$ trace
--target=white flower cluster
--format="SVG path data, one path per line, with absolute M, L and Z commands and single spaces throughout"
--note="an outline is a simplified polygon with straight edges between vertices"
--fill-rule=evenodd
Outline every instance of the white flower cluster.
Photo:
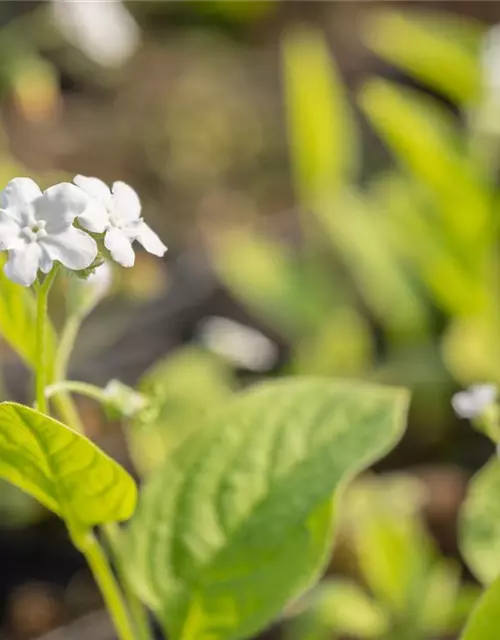
M 0 251 L 8 251 L 8 259 L 3 270 L 9 279 L 24 286 L 32 286 L 40 270 L 46 274 L 50 272 L 56 260 L 70 270 L 85 270 L 93 264 L 98 254 L 96 236 L 103 233 L 104 245 L 114 260 L 125 267 L 133 266 L 135 258 L 132 242 L 137 241 L 149 252 L 160 257 L 166 252 L 167 248 L 141 217 L 141 204 L 137 194 L 129 185 L 119 181 L 114 183 L 111 189 L 99 179 L 79 175 L 74 178 L 74 184 L 61 183 L 46 189 L 43 193 L 35 182 L 29 178 L 15 178 L 7 184 L 0 197 Z

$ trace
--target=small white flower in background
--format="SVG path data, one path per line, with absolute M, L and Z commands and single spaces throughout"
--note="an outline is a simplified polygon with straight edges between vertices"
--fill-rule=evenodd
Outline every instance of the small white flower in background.
M 452 405 L 455 412 L 459 417 L 463 418 L 472 419 L 479 416 L 496 401 L 498 393 L 497 387 L 492 384 L 483 384 L 481 385 L 473 385 L 467 390 L 456 393 L 452 399 Z
M 213 316 L 202 321 L 199 328 L 199 335 L 202 343 L 213 352 L 225 358 L 234 364 L 245 368 L 251 371 L 261 372 L 270 370 L 276 362 L 278 352 L 275 343 L 255 329 L 226 318 Z
M 81 225 L 89 231 L 97 233 L 105 233 L 104 243 L 114 260 L 125 267 L 133 267 L 135 260 L 135 254 L 131 244 L 137 240 L 149 253 L 161 257 L 166 253 L 167 249 L 156 233 L 144 222 L 141 216 L 141 205 L 138 195 L 129 185 L 120 181 L 114 182 L 111 189 L 103 182 L 97 178 L 78 175 L 74 179 L 74 183 L 90 197 L 89 205 L 83 214 L 79 215 L 78 219 Z
M 70 42 L 80 49 L 93 61 L 103 66 L 110 67 L 118 67 L 134 54 L 140 43 L 140 33 L 138 25 L 123 3 L 118 0 L 95 1 L 83 0 L 79 1 L 71 0 L 53 0 L 52 5 L 53 16 L 57 25 Z
M 75 185 L 63 183 L 53 186 L 42 192 L 36 183 L 28 178 L 15 178 L 8 183 L 1 194 L 0 207 L 0 250 L 8 250 L 8 260 L 4 267 L 4 272 L 10 280 L 25 286 L 30 286 L 35 281 L 39 269 L 46 274 L 50 272 L 55 260 L 71 270 L 80 270 L 88 268 L 96 257 L 98 249 L 95 241 L 86 233 L 72 226 L 75 218 L 87 208 L 88 199 Z

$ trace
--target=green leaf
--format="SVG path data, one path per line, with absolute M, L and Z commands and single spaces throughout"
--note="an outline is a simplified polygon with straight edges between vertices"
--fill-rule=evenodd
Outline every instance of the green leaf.
M 213 256 L 215 268 L 225 285 L 248 307 L 285 334 L 292 337 L 315 330 L 327 312 L 331 310 L 334 297 L 331 291 L 331 277 L 313 265 L 301 263 L 281 244 L 248 229 L 226 232 L 218 244 Z
M 0 476 L 33 496 L 49 509 L 65 520 L 71 532 L 76 535 L 89 528 L 107 522 L 126 520 L 132 516 L 136 501 L 136 487 L 134 481 L 124 469 L 86 438 L 57 421 L 35 410 L 19 404 L 6 402 L 0 404 Z
M 382 11 L 369 21 L 365 34 L 365 41 L 372 50 L 387 61 L 398 66 L 459 104 L 475 101 L 481 96 L 480 46 L 483 29 L 478 23 L 448 13 L 444 15 L 435 13 L 411 12 Z
M 304 602 L 300 601 L 298 607 L 302 604 L 307 607 L 305 611 L 291 621 L 291 629 L 287 636 L 292 640 L 309 640 L 330 639 L 333 633 L 361 639 L 380 638 L 387 634 L 389 626 L 388 615 L 371 597 L 352 581 L 344 579 L 335 579 L 322 582 L 311 594 L 307 594 L 304 598 Z
M 485 226 L 488 222 L 490 201 L 488 191 L 478 178 L 475 168 L 465 152 L 463 138 L 450 115 L 435 102 L 414 90 L 404 89 L 384 80 L 377 79 L 366 82 L 360 95 L 360 105 L 383 140 L 401 164 L 433 198 L 443 226 L 449 237 L 470 248 L 472 242 L 484 242 Z M 471 209 L 476 213 L 470 217 Z
M 480 598 L 469 619 L 463 633 L 460 637 L 461 640 L 497 640 L 500 636 L 500 576 Z
M 285 102 L 292 159 L 300 199 L 303 206 L 311 206 L 321 197 L 350 180 L 357 165 L 357 148 L 356 129 L 341 80 L 329 53 L 327 44 L 323 35 L 319 30 L 304 27 L 289 31 L 283 40 L 283 62 Z
M 147 408 L 135 415 L 126 433 L 133 460 L 141 474 L 146 474 L 163 462 L 174 448 L 192 432 L 203 426 L 207 414 L 222 407 L 232 397 L 235 387 L 235 382 L 228 367 L 217 358 L 209 353 L 190 345 L 180 349 L 159 362 L 144 375 L 139 384 L 139 391 L 148 401 Z
M 261 384 L 243 393 L 218 414 L 211 427 L 201 430 L 185 441 L 151 477 L 145 487 L 137 514 L 131 522 L 126 550 L 132 580 L 145 602 L 156 612 L 171 640 L 235 639 L 252 635 L 269 623 L 289 601 L 310 586 L 324 566 L 332 537 L 335 498 L 346 481 L 386 453 L 402 436 L 409 396 L 405 390 L 311 378 L 287 378 Z
M 383 212 L 376 210 L 361 195 L 353 193 L 343 195 L 337 205 L 332 206 L 326 203 L 317 209 L 317 213 L 326 233 L 333 243 L 335 250 L 340 256 L 348 268 L 364 300 L 374 314 L 392 331 L 424 332 L 428 322 L 427 311 L 412 282 L 406 273 L 396 251 L 392 249 L 384 228 Z
M 0 333 L 18 355 L 31 367 L 36 366 L 36 355 L 37 351 L 35 326 L 36 320 L 36 302 L 30 290 L 10 281 L 3 272 L 4 258 L 0 256 Z M 46 349 L 47 353 L 47 362 L 52 363 L 54 359 L 56 340 L 55 332 L 50 324 L 47 331 Z M 52 374 L 49 370 L 49 379 Z
M 467 497 L 461 511 L 460 544 L 462 553 L 469 567 L 479 580 L 486 584 L 493 582 L 500 574 L 500 462 L 495 456 L 474 476 L 469 485 Z

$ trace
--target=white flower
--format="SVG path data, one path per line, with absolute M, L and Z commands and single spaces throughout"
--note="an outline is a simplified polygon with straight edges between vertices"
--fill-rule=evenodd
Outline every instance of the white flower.
M 138 26 L 134 19 L 122 2 L 115 0 L 100 1 L 79 0 L 54 0 L 52 4 L 53 15 L 56 23 L 71 43 L 78 47 L 93 61 L 104 66 L 115 67 L 124 63 L 138 48 L 140 41 L 140 34 Z
M 480 416 L 488 407 L 494 403 L 497 397 L 498 391 L 496 386 L 492 384 L 484 384 L 480 385 L 473 385 L 467 390 L 456 393 L 452 399 L 452 405 L 455 412 L 459 417 L 471 419 Z
M 110 252 L 113 259 L 125 267 L 134 266 L 135 256 L 132 243 L 136 240 L 150 253 L 160 257 L 164 255 L 167 249 L 156 233 L 145 223 L 141 216 L 141 204 L 137 193 L 126 183 L 119 181 L 113 183 L 111 191 L 105 183 L 96 178 L 77 175 L 73 182 L 90 196 L 90 202 L 85 212 L 78 217 L 79 221 L 84 228 L 95 233 L 105 233 L 104 244 Z
M 257 330 L 224 317 L 212 316 L 202 321 L 199 328 L 201 342 L 209 349 L 215 353 L 225 358 L 234 364 L 250 370 L 259 372 L 268 371 L 275 365 L 278 355 L 277 345 Z
M 39 268 L 44 273 L 50 273 L 54 261 L 58 261 L 68 268 L 74 270 L 85 269 L 91 265 L 97 254 L 97 246 L 94 240 L 86 233 L 72 226 L 76 217 L 87 208 L 88 198 L 74 185 L 67 183 L 58 184 L 49 188 L 43 193 L 35 182 L 28 178 L 15 178 L 7 184 L 1 195 L 0 206 L 0 250 L 8 250 L 10 256 L 3 270 L 8 278 L 17 283 L 26 286 L 34 284 Z

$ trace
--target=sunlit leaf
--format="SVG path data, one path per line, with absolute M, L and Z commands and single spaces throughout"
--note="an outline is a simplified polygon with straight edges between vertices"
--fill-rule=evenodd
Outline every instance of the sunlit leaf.
M 322 224 L 329 238 L 349 269 L 366 303 L 374 314 L 390 329 L 399 331 L 403 330 L 416 332 L 424 331 L 427 323 L 427 310 L 411 280 L 399 260 L 396 252 L 392 251 L 380 219 L 381 212 L 374 210 L 358 193 L 344 194 L 338 206 L 332 206 L 325 202 L 317 211 Z
M 286 33 L 283 43 L 283 65 L 285 100 L 292 161 L 299 198 L 303 206 L 313 206 L 318 197 L 342 185 L 352 177 L 357 164 L 357 143 L 355 126 L 342 83 L 329 52 L 325 38 L 320 31 L 305 27 L 292 30 Z
M 378 79 L 366 83 L 360 95 L 360 104 L 376 130 L 404 168 L 414 176 L 422 186 L 426 187 L 433 196 L 438 209 L 443 228 L 450 238 L 468 247 L 484 240 L 489 220 L 489 196 L 485 184 L 481 184 L 463 147 L 463 142 L 449 115 L 433 101 L 413 90 L 404 89 L 384 80 Z
M 297 378 L 264 383 L 242 394 L 220 412 L 211 427 L 199 431 L 182 444 L 147 481 L 139 508 L 131 524 L 126 551 L 132 581 L 145 602 L 155 611 L 172 640 L 234 639 L 253 635 L 277 615 L 287 602 L 301 593 L 316 579 L 324 565 L 331 542 L 335 495 L 348 479 L 387 452 L 403 434 L 408 397 L 404 390 L 317 379 Z
M 469 103 L 478 99 L 481 93 L 480 46 L 483 29 L 479 24 L 449 13 L 443 14 L 433 12 L 389 11 L 379 12 L 369 20 L 365 32 L 365 41 L 372 50 L 387 61 L 396 65 L 449 98 L 460 103 Z
M 72 533 L 76 534 L 101 523 L 126 520 L 132 515 L 136 500 L 136 488 L 133 480 L 126 471 L 85 437 L 73 431 L 61 423 L 39 412 L 22 405 L 7 402 L 0 404 L 0 476 L 27 492 L 66 521 Z

